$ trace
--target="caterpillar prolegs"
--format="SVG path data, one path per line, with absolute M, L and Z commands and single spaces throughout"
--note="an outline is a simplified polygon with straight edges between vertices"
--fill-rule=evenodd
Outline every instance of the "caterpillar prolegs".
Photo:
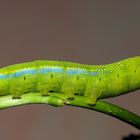
M 97 99 L 101 99 L 106 98 L 117 96 L 136 90 L 140 88 L 140 57 L 139 56 L 127 59 L 115 63 L 103 65 L 87 65 L 69 62 L 59 61 L 40 60 L 24 63 L 11 65 L 0 69 L 0 95 L 2 96 L 11 94 L 14 99 L 22 98 L 22 95 L 31 92 L 39 92 L 42 96 L 46 95 L 47 96 L 52 95 L 56 92 L 64 95 L 68 99 L 73 99 L 75 95 L 84 96 L 88 97 L 88 104 L 94 105 Z M 57 97 L 53 99 L 57 102 Z M 60 100 L 59 96 L 58 100 Z

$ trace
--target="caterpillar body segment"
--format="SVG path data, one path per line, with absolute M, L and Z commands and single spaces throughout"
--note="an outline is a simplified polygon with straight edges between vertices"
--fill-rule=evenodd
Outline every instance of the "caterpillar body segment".
M 39 92 L 43 96 L 47 96 L 52 95 L 56 92 L 65 95 L 67 99 L 73 99 L 75 95 L 85 96 L 89 98 L 88 103 L 92 105 L 95 104 L 97 99 L 101 99 L 106 98 L 117 96 L 136 90 L 140 88 L 140 57 L 135 57 L 127 59 L 115 63 L 104 65 L 86 65 L 75 63 L 59 61 L 53 61 L 41 60 L 24 63 L 7 66 L 0 69 L 0 95 L 2 96 L 6 95 L 11 94 L 13 98 L 22 98 L 22 95 L 31 92 Z M 55 103 L 63 101 L 60 98 L 56 97 L 54 99 Z

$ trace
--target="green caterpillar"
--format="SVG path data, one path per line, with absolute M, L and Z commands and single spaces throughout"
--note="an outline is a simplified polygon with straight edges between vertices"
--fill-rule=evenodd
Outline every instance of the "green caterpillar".
M 22 98 L 22 95 L 31 92 L 38 92 L 42 95 L 46 95 L 47 96 L 52 95 L 56 92 L 64 95 L 68 99 L 73 99 L 75 95 L 84 96 L 88 97 L 88 104 L 94 105 L 97 99 L 101 99 L 106 98 L 117 96 L 136 90 L 140 88 L 140 58 L 139 56 L 120 61 L 115 63 L 104 65 L 87 65 L 75 63 L 59 61 L 53 61 L 41 60 L 7 66 L 0 69 L 0 95 L 2 96 L 11 94 L 13 99 Z

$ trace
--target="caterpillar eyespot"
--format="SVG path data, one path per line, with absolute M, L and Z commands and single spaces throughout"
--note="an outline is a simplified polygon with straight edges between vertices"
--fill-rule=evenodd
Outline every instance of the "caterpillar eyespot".
M 99 78 L 99 82 L 100 81 L 103 79 Z
M 79 80 L 79 76 L 77 76 L 77 80 Z
M 51 73 L 51 78 L 53 78 L 53 75 Z
M 119 61 L 115 63 L 103 65 L 87 65 L 69 62 L 41 60 L 13 65 L 4 67 L 0 69 L 0 95 L 2 96 L 10 94 L 14 100 L 15 99 L 22 98 L 22 95 L 31 92 L 38 92 L 42 95 L 48 96 L 56 92 L 65 95 L 69 99 L 73 99 L 75 95 L 85 96 L 89 99 L 88 103 L 92 105 L 95 104 L 97 99 L 110 98 L 108 97 L 118 96 L 136 90 L 140 88 L 140 56 Z

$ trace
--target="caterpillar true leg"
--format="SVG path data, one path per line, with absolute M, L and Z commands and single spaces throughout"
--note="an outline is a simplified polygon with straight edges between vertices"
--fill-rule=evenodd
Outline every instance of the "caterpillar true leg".
M 21 95 L 23 94 L 22 90 L 18 88 L 16 89 L 17 88 L 12 88 L 10 91 L 11 96 L 12 94 L 12 99 L 21 99 Z
M 66 102 L 62 99 L 56 96 L 49 96 L 48 103 L 49 105 L 58 106 L 63 106 L 65 103 Z
M 12 99 L 20 99 L 21 97 L 22 94 L 23 96 L 24 92 L 24 86 L 19 86 L 21 85 L 19 81 L 20 80 L 13 80 L 12 85 L 11 87 L 10 85 L 9 93 L 12 95 Z
M 92 105 L 96 104 L 97 98 L 96 96 L 92 96 L 88 98 L 88 102 L 86 102 L 90 105 Z

